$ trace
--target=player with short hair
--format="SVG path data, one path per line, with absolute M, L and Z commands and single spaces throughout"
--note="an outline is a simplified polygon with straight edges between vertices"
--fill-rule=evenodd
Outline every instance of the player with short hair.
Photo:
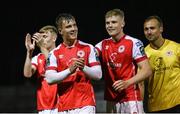
M 77 39 L 78 29 L 75 19 L 71 14 L 64 13 L 57 16 L 56 22 L 58 30 L 63 39 L 63 43 L 59 44 L 58 47 L 53 50 L 49 57 L 49 64 L 45 75 L 48 82 L 49 83 L 58 83 L 59 103 L 58 110 L 60 114 L 81 114 L 79 113 L 86 114 L 95 114 L 96 109 L 95 108 L 96 105 L 94 92 L 93 87 L 91 83 L 91 79 L 97 80 L 101 79 L 102 75 L 101 66 L 96 54 L 94 46 L 88 43 L 83 42 Z
M 37 109 L 39 114 L 56 114 L 58 113 L 57 106 L 58 97 L 57 96 L 57 84 L 55 84 L 49 85 L 45 79 L 44 75 L 46 67 L 47 57 L 48 59 L 48 53 L 55 48 L 55 43 L 57 36 L 57 31 L 56 27 L 49 25 L 43 27 L 31 37 L 32 36 L 28 33 L 26 36 L 25 44 L 27 51 L 26 58 L 24 66 L 24 76 L 28 78 L 32 77 L 34 74 L 37 78 L 37 86 L 38 84 L 37 91 Z M 33 52 L 35 48 L 35 42 L 39 48 L 40 48 L 41 52 L 33 57 Z
M 102 66 L 105 82 L 105 91 L 104 95 L 106 102 L 107 100 L 106 110 L 107 112 L 118 113 L 144 113 L 143 106 L 142 97 L 141 99 L 140 90 L 138 84 L 140 82 L 151 76 L 152 72 L 151 68 L 148 61 L 147 57 L 144 51 L 144 47 L 142 42 L 138 39 L 128 35 L 123 32 L 123 29 L 125 25 L 124 14 L 123 10 L 117 9 L 113 9 L 109 11 L 108 11 L 105 16 L 105 21 L 106 29 L 108 33 L 111 37 L 103 40 L 98 43 L 95 47 L 97 48 L 99 56 L 101 57 L 102 62 Z M 138 69 L 139 67 L 138 72 L 137 71 L 137 67 Z
M 145 36 L 149 42 L 150 43 L 146 46 L 145 51 L 146 52 L 149 59 L 154 72 L 153 71 L 153 76 L 149 78 L 148 83 L 148 111 L 151 112 L 163 113 L 168 112 L 176 113 L 180 112 L 180 47 L 179 43 L 176 42 L 163 37 L 162 35 L 163 29 L 163 23 L 162 19 L 158 16 L 157 15 L 153 15 L 146 18 L 144 22 L 144 32 Z

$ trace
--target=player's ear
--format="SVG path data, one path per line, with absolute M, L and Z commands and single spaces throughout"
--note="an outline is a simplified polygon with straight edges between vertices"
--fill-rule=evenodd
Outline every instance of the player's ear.
M 160 30 L 161 34 L 163 31 L 163 27 L 161 25 Z
M 55 42 L 57 38 L 57 36 L 56 34 L 53 38 L 54 43 Z
M 124 19 L 121 25 L 122 29 L 125 25 L 125 22 Z

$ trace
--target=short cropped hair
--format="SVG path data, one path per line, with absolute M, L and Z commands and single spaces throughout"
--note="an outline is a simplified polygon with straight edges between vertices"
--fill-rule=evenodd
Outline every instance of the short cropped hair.
M 157 15 L 154 15 L 147 17 L 144 22 L 144 23 L 150 20 L 155 19 L 159 22 L 158 23 L 159 27 L 163 27 L 163 23 L 162 19 L 158 16 Z
M 58 34 L 58 31 L 56 27 L 51 25 L 48 25 L 43 27 L 38 31 L 41 33 L 43 33 L 49 31 L 52 33 Z
M 62 29 L 62 24 L 64 20 L 70 22 L 68 21 L 75 20 L 75 17 L 70 14 L 66 13 L 63 13 L 59 14 L 56 18 L 56 25 L 58 29 L 58 30 Z
M 123 18 L 124 18 L 124 11 L 123 11 L 119 9 L 113 9 L 109 11 L 108 11 L 105 16 L 105 18 L 107 18 L 113 16 L 119 16 Z

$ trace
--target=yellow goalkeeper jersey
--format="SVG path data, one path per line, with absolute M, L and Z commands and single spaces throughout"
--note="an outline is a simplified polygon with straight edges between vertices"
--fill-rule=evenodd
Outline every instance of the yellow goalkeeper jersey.
M 168 109 L 177 105 L 180 104 L 180 44 L 170 40 L 166 39 L 165 40 L 165 44 L 164 42 L 163 46 L 158 49 L 157 50 L 150 47 L 150 45 L 147 45 L 145 49 L 145 51 L 149 59 L 151 65 L 154 72 L 154 75 L 149 78 L 148 83 L 148 110 L 151 111 L 158 111 Z

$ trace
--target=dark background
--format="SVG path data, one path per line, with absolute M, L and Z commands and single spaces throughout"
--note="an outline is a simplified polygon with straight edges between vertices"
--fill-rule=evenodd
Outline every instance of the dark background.
M 0 65 L 0 112 L 35 112 L 36 106 L 36 98 L 35 94 L 36 84 L 35 78 L 28 79 L 23 77 L 23 67 L 26 55 L 25 40 L 25 36 L 28 32 L 32 34 L 40 28 L 45 25 L 55 25 L 55 19 L 58 14 L 63 12 L 70 13 L 75 16 L 78 25 L 79 31 L 79 39 L 85 42 L 88 42 L 94 45 L 104 38 L 108 37 L 105 28 L 104 20 L 104 16 L 107 11 L 111 9 L 118 8 L 122 9 L 125 13 L 125 17 L 126 25 L 124 29 L 125 33 L 135 37 L 143 41 L 145 46 L 147 45 L 147 41 L 144 36 L 143 31 L 143 22 L 146 17 L 155 14 L 160 16 L 164 22 L 164 37 L 179 42 L 180 11 L 180 5 L 177 0 L 111 0 L 107 1 L 103 0 L 99 0 L 93 1 L 89 0 L 80 0 L 82 1 L 75 0 L 71 1 L 65 0 L 67 1 L 58 0 L 60 1 L 37 1 L 21 1 L 20 3 L 16 3 L 16 1 L 6 1 L 6 3 L 1 4 L 2 7 L 0 13 L 1 30 L 0 47 L 1 51 L 0 60 L 1 60 Z M 104 112 L 103 89 L 103 80 L 94 82 L 94 85 L 97 97 L 97 112 Z M 57 41 L 57 44 L 62 41 L 60 36 Z M 40 50 L 35 50 L 34 54 L 35 54 Z

